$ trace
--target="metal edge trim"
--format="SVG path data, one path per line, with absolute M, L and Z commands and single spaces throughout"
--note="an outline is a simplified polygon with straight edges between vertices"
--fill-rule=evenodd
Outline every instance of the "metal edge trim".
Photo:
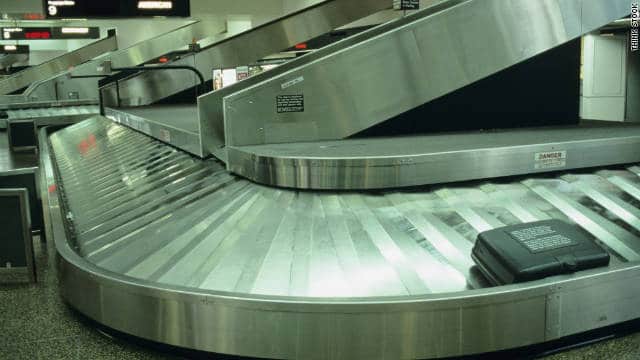
M 159 123 L 152 120 L 138 116 L 116 109 L 106 107 L 104 116 L 108 119 L 116 123 L 120 124 L 158 140 L 201 158 L 205 158 L 208 154 L 203 145 L 202 133 L 196 133 L 175 127 Z M 169 140 L 162 138 L 158 132 L 166 131 L 170 136 Z M 186 141 L 174 141 L 177 137 L 181 138 Z
M 640 147 L 640 136 L 627 136 L 619 138 L 610 138 L 576 141 L 533 144 L 508 147 L 485 148 L 446 152 L 422 153 L 410 155 L 351 158 L 301 158 L 265 156 L 244 150 L 243 147 L 227 147 L 227 167 L 230 171 L 262 184 L 281 187 L 304 189 L 371 189 L 415 186 L 449 182 L 548 172 L 629 163 L 640 161 L 640 153 L 631 151 L 627 152 L 618 150 L 621 145 L 631 148 Z M 534 154 L 538 152 L 564 150 L 576 153 L 583 148 L 588 148 L 597 153 L 604 154 L 607 149 L 616 148 L 609 156 L 592 157 L 576 156 L 568 156 L 566 164 L 560 167 L 535 168 Z M 492 163 L 491 158 L 503 164 L 516 164 L 509 168 L 485 166 L 462 174 L 447 174 L 441 169 L 456 160 L 456 166 L 472 169 L 482 162 Z M 416 179 L 416 173 L 429 174 L 429 178 Z M 403 179 L 399 172 L 404 170 L 413 175 Z M 462 166 L 465 160 L 469 162 L 467 167 Z M 346 179 L 344 174 L 350 174 L 350 178 Z M 344 180 L 339 182 L 334 179 Z

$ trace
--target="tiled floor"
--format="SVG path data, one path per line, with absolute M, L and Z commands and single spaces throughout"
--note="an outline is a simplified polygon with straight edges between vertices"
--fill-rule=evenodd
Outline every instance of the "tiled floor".
M 39 281 L 37 285 L 22 284 L 0 285 L 0 359 L 124 359 L 175 359 L 196 357 L 196 354 L 169 354 L 119 338 L 113 338 L 103 333 L 92 323 L 66 306 L 60 298 L 58 292 L 57 279 L 51 259 L 54 259 L 51 246 L 36 239 L 35 244 Z M 586 359 L 640 360 L 640 333 L 600 343 L 548 357 L 547 360 Z M 202 358 L 203 354 L 198 354 L 197 358 Z
M 67 306 L 61 299 L 58 293 L 57 278 L 50 259 L 53 259 L 52 250 L 45 244 L 36 239 L 34 242 L 36 253 L 39 281 L 37 285 L 22 284 L 0 285 L 0 359 L 171 359 L 176 357 L 169 357 L 157 352 L 140 347 L 126 341 L 110 338 L 99 331 L 94 325 Z

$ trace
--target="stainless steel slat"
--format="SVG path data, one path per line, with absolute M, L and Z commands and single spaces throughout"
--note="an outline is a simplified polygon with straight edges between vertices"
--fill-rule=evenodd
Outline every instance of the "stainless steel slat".
M 478 232 L 505 225 L 554 218 L 577 223 L 627 262 L 640 259 L 640 243 L 635 233 L 640 225 L 640 210 L 633 195 L 640 178 L 629 170 L 602 171 L 589 175 L 571 175 L 545 180 L 533 178 L 522 182 L 398 190 L 378 192 L 318 192 L 264 187 L 229 174 L 218 161 L 200 160 L 166 147 L 156 140 L 99 117 L 56 133 L 51 139 L 74 228 L 77 252 L 103 268 L 133 277 L 165 284 L 236 293 L 319 298 L 338 297 L 404 296 L 435 293 L 456 292 L 488 286 L 474 269 L 469 255 Z M 82 153 L 75 147 L 79 139 L 86 139 L 92 133 L 95 137 L 95 145 Z M 605 213 L 588 209 L 586 201 L 606 207 L 615 218 L 605 218 Z M 622 264 L 615 258 L 611 266 Z

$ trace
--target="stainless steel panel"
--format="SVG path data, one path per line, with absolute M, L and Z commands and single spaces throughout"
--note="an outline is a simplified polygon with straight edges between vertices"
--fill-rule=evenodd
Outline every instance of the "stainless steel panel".
M 198 115 L 195 105 L 171 105 L 169 106 L 159 106 L 121 109 L 105 108 L 105 115 L 106 117 L 116 122 L 127 126 L 199 157 L 206 157 L 208 154 L 204 148 L 199 126 Z
M 14 153 L 10 151 L 8 136 L 7 132 L 0 132 L 0 173 L 13 175 L 37 172 L 38 162 L 38 156 L 32 153 Z
M 107 37 L 75 50 L 39 65 L 25 69 L 5 79 L 0 80 L 0 94 L 4 95 L 12 93 L 26 87 L 35 82 L 66 71 L 71 67 L 79 65 L 107 52 L 117 49 L 117 41 L 115 37 Z
M 109 107 L 131 107 L 148 105 L 193 87 L 200 85 L 200 80 L 193 72 L 186 70 L 169 70 L 167 71 L 149 71 L 140 73 L 101 88 L 103 104 Z M 195 61 L 196 54 L 190 54 L 177 61 L 172 62 L 170 65 L 182 65 L 191 66 L 197 68 L 203 76 L 205 80 L 211 80 L 212 74 L 212 68 L 208 68 L 196 66 Z M 196 96 L 196 89 L 193 92 L 194 99 Z
M 205 22 L 195 22 L 133 45 L 129 47 L 101 57 L 97 58 L 92 61 L 77 67 L 70 73 L 75 76 L 88 75 L 96 75 L 98 66 L 105 61 L 111 61 L 113 67 L 127 67 L 139 65 L 173 51 L 185 48 L 195 40 L 196 41 L 207 38 L 224 31 L 227 28 L 223 22 L 210 20 Z
M 233 172 L 263 184 L 304 189 L 369 189 L 410 186 L 544 172 L 636 162 L 640 161 L 640 126 L 595 122 L 573 127 L 505 130 L 496 132 L 482 132 L 348 140 L 278 144 L 251 146 L 232 146 L 227 148 L 227 168 Z M 546 153 L 564 152 L 562 158 L 547 163 L 536 159 L 536 153 Z
M 626 321 L 629 317 L 640 318 L 640 312 L 635 305 L 640 294 L 640 287 L 630 285 L 634 280 L 632 273 L 615 272 L 591 281 L 580 281 L 570 285 L 560 284 L 549 294 L 547 304 L 548 308 L 547 315 L 547 338 L 558 338 Z
M 28 63 L 29 58 L 29 54 L 3 54 L 5 55 L 0 55 L 0 69 L 7 69 L 11 67 L 15 64 L 24 63 Z M 0 78 L 1 81 L 4 78 Z
M 178 61 L 174 64 L 196 66 L 207 80 L 211 80 L 213 68 L 224 68 L 250 64 L 261 58 L 278 52 L 294 45 L 326 33 L 341 26 L 390 7 L 389 0 L 372 0 L 357 2 L 346 0 L 328 0 L 317 4 L 241 33 L 226 33 L 217 37 L 203 50 Z M 148 105 L 163 98 L 194 86 L 197 81 L 190 72 L 182 72 L 150 72 L 141 74 L 120 82 L 119 94 L 121 106 L 133 106 Z M 108 106 L 117 106 L 115 85 L 106 89 L 103 98 Z
M 406 20 L 397 20 L 358 34 L 338 42 L 299 57 L 269 71 L 254 76 L 219 90 L 200 96 L 198 100 L 199 115 L 202 123 L 203 137 L 206 141 L 206 146 L 209 151 L 222 161 L 226 161 L 223 99 L 227 96 L 255 86 L 274 77 L 280 76 L 300 67 L 314 63 L 332 54 L 344 51 L 366 40 L 380 36 L 397 27 Z M 439 1 L 429 6 L 422 12 L 435 13 L 461 2 L 465 0 L 450 0 L 448 1 Z
M 97 103 L 99 98 L 98 87 L 99 78 L 71 78 L 67 76 L 60 76 L 59 73 L 52 77 L 41 79 L 32 83 L 23 93 L 10 95 L 0 95 L 0 108 L 23 104 L 24 107 L 35 107 L 44 102 L 56 102 L 60 103 L 65 102 L 92 102 Z
M 88 78 L 70 78 L 69 76 L 97 75 L 99 65 L 104 61 L 111 60 L 114 67 L 123 67 L 136 66 L 173 51 L 185 48 L 192 42 L 207 38 L 226 30 L 223 21 L 209 20 L 205 22 L 195 22 L 133 45 L 127 48 L 106 54 L 106 50 L 94 55 L 85 60 L 86 61 L 70 70 L 68 66 L 46 74 L 42 74 L 25 85 L 31 84 L 18 99 L 12 96 L 0 97 L 0 103 L 10 103 L 30 101 L 47 101 L 64 100 L 69 98 L 69 92 L 80 99 L 97 101 L 99 97 L 97 83 L 98 79 Z
M 227 96 L 224 101 L 225 137 L 227 146 L 235 146 L 342 139 L 550 49 L 626 15 L 629 11 L 627 0 L 560 0 L 542 1 L 520 0 L 467 1 L 443 2 L 438 10 L 428 8 L 408 17 L 391 23 L 393 28 L 377 36 L 369 38 L 341 51 L 334 52 L 314 61 Z M 276 113 L 276 98 L 280 95 L 304 95 L 304 112 Z
M 78 105 L 76 106 L 60 106 L 6 110 L 9 122 L 14 121 L 23 121 L 28 120 L 34 122 L 36 126 L 59 125 L 78 122 L 99 114 L 99 105 Z
M 60 258 L 60 278 L 64 298 L 84 314 L 115 329 L 160 342 L 214 352 L 272 358 L 338 359 L 429 358 L 471 354 L 532 344 L 639 317 L 640 311 L 630 299 L 638 295 L 637 282 L 640 278 L 640 232 L 636 231 L 640 174 L 636 167 L 496 183 L 489 182 L 373 192 L 313 192 L 264 187 L 227 173 L 218 161 L 197 159 L 104 118 L 97 117 L 57 132 L 50 137 L 51 150 L 43 141 L 44 186 L 57 185 L 54 192 L 43 194 L 48 210 L 48 236 L 54 239 Z M 472 266 L 469 254 L 477 233 L 493 227 L 553 217 L 579 225 L 614 255 L 608 267 L 509 286 L 489 287 Z M 627 212 L 607 212 L 592 189 Z
M 89 100 L 66 100 L 62 101 L 52 100 L 45 101 L 30 101 L 16 102 L 6 103 L 0 104 L 0 110 L 22 110 L 26 109 L 47 108 L 55 107 L 74 106 L 97 105 L 98 103 L 97 101 Z M 0 99 L 5 97 L 0 96 Z
M 27 97 L 21 94 L 17 94 L 19 95 L 0 95 L 0 109 L 2 109 L 6 108 L 6 106 L 17 103 L 25 103 L 29 101 Z

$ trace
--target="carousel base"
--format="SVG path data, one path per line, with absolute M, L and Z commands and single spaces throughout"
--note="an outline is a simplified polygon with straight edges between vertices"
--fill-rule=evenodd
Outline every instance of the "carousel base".
M 202 351 L 265 358 L 348 359 L 434 358 L 484 353 L 537 344 L 640 318 L 639 296 L 640 264 L 640 168 L 630 165 L 480 182 L 377 191 L 304 191 L 263 186 L 231 174 L 216 160 L 200 160 L 147 136 L 98 116 L 40 139 L 44 194 L 47 235 L 55 241 L 58 253 L 62 296 L 76 309 L 103 325 L 144 339 Z M 478 233 L 498 227 L 555 218 L 578 225 L 612 255 L 610 266 L 506 286 L 491 286 L 478 271 L 469 255 Z

